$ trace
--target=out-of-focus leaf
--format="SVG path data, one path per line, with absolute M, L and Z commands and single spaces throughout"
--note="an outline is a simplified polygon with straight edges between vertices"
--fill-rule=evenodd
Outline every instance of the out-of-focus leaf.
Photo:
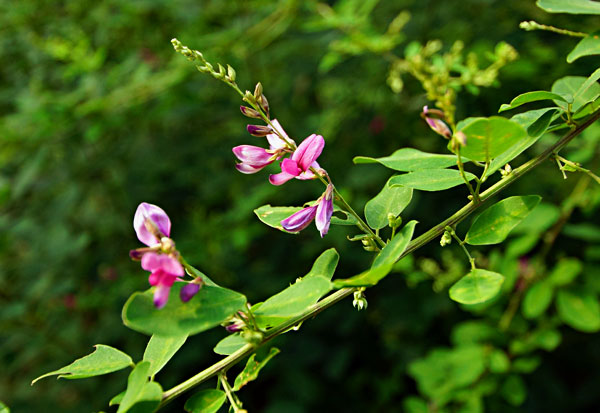
M 429 169 L 427 170 L 420 170 L 401 175 L 395 176 L 391 178 L 388 184 L 391 186 L 403 186 L 425 191 L 439 191 L 448 189 L 465 183 L 459 171 L 454 169 Z M 466 172 L 467 179 L 471 180 L 475 178 L 473 174 Z
M 538 317 L 544 313 L 550 305 L 552 301 L 554 290 L 552 286 L 548 281 L 544 280 L 535 284 L 528 289 L 523 300 L 522 307 L 522 311 L 524 318 L 533 319 Z
M 600 5 L 598 2 L 589 0 L 538 0 L 536 4 L 542 9 L 550 13 L 587 14 L 600 14 Z
M 456 164 L 457 160 L 456 156 L 452 155 L 433 154 L 424 152 L 411 148 L 403 148 L 396 151 L 390 156 L 379 158 L 375 158 L 360 156 L 355 157 L 353 160 L 355 164 L 379 163 L 393 170 L 404 172 L 410 172 L 425 169 L 442 169 Z
M 75 379 L 86 378 L 110 373 L 134 365 L 130 356 L 123 352 L 107 345 L 98 344 L 94 346 L 96 350 L 91 354 L 76 360 L 72 363 L 60 369 L 45 374 L 32 381 L 32 385 L 39 380 L 46 377 L 58 374 L 58 378 Z
M 567 324 L 575 329 L 585 332 L 595 332 L 600 331 L 600 306 L 598 299 L 595 295 L 580 291 L 559 290 L 557 294 L 556 304 L 559 317 Z
M 450 288 L 449 295 L 451 299 L 462 304 L 475 304 L 482 303 L 491 299 L 497 295 L 500 291 L 504 278 L 501 274 L 481 269 L 473 269 Z
M 573 238 L 582 240 L 590 242 L 600 242 L 600 226 L 589 223 L 582 223 L 580 224 L 571 224 L 565 225 L 562 233 L 567 236 Z
M 275 356 L 279 354 L 280 350 L 276 348 L 271 348 L 268 355 L 261 361 L 255 361 L 256 353 L 252 354 L 249 358 L 244 369 L 236 378 L 234 384 L 233 390 L 238 391 L 250 381 L 256 380 L 261 369 Z
M 525 384 L 523 380 L 520 376 L 516 375 L 509 375 L 504 382 L 500 390 L 500 394 L 511 404 L 514 406 L 520 406 L 525 400 L 527 396 L 527 392 Z
M 574 281 L 577 276 L 582 272 L 583 268 L 583 264 L 578 260 L 574 258 L 565 258 L 561 259 L 553 269 L 548 277 L 548 281 L 555 286 L 564 286 L 569 284 Z
M 185 303 L 180 300 L 179 296 L 183 283 L 175 283 L 171 289 L 168 302 L 162 309 L 158 309 L 154 306 L 152 289 L 142 292 L 136 292 L 127 300 L 122 312 L 122 318 L 125 325 L 134 330 L 151 335 L 172 336 L 193 335 L 217 326 L 243 307 L 246 302 L 245 296 L 229 289 L 204 285 L 191 300 Z
M 206 389 L 198 392 L 187 400 L 184 406 L 185 411 L 189 413 L 215 413 L 219 410 L 226 400 L 226 394 L 224 391 L 216 389 Z
M 491 206 L 475 218 L 466 236 L 465 241 L 472 245 L 482 245 L 495 244 L 504 241 L 512 229 L 528 215 L 540 201 L 541 197 L 534 195 L 528 196 L 516 196 L 507 198 Z
M 390 186 L 388 181 L 378 195 L 366 203 L 364 211 L 367 222 L 370 227 L 374 229 L 382 229 L 388 225 L 388 214 L 393 214 L 396 218 L 408 205 L 412 198 L 413 189 L 399 186 Z

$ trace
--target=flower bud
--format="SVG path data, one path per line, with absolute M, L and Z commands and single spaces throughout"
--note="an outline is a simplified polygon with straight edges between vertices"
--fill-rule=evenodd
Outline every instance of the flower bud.
M 254 94 L 253 94 L 255 101 L 257 101 L 258 102 L 260 98 L 263 93 L 263 88 L 261 83 L 259 82 L 258 82 L 255 87 Z
M 466 146 L 467 142 L 467 138 L 465 134 L 461 131 L 454 133 L 453 139 L 457 142 L 462 146 Z
M 388 219 L 388 225 L 392 228 L 397 228 L 401 225 L 402 221 L 402 218 L 399 216 L 396 217 L 393 213 L 389 213 L 387 217 Z
M 447 231 L 445 231 L 440 241 L 440 245 L 443 247 L 450 244 L 452 240 L 452 238 L 451 234 Z
M 424 106 L 423 111 L 421 115 L 425 120 L 431 129 L 438 134 L 446 138 L 446 139 L 450 139 L 452 135 L 451 131 L 447 124 L 442 120 L 440 120 L 444 118 L 444 113 L 437 109 L 429 109 L 428 106 Z
M 359 311 L 367 308 L 368 304 L 362 288 L 361 290 L 355 291 L 353 295 L 354 299 L 353 300 L 353 306 Z
M 234 69 L 229 65 L 227 65 L 227 79 L 232 82 L 234 82 L 236 79 L 236 73 Z
M 182 302 L 187 302 L 197 294 L 201 287 L 201 285 L 196 283 L 187 283 L 180 291 L 180 298 Z
M 240 105 L 240 109 L 243 115 L 250 118 L 261 119 L 261 117 L 259 113 L 255 110 L 253 109 L 242 105 L 241 107 Z
M 241 334 L 242 337 L 245 341 L 254 346 L 258 346 L 261 342 L 263 338 L 263 334 L 261 332 L 250 330 L 243 330 Z
M 269 104 L 267 99 L 265 95 L 263 94 L 261 94 L 261 95 L 257 101 L 265 113 L 267 117 L 268 119 L 269 117 Z
M 267 126 L 257 125 L 247 125 L 247 130 L 251 135 L 259 137 L 263 137 L 273 132 L 271 128 Z
M 510 165 L 508 164 L 506 164 L 503 169 L 500 170 L 502 177 L 507 177 L 512 171 L 512 169 Z

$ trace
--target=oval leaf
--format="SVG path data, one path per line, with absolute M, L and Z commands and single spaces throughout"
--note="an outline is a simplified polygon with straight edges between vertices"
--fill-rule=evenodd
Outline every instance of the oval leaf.
M 465 183 L 460 174 L 460 171 L 453 169 L 430 169 L 428 170 L 422 170 L 392 177 L 389 182 L 389 185 L 394 186 L 402 186 L 425 191 L 439 191 L 451 188 Z M 471 180 L 475 178 L 473 174 L 466 172 L 467 179 Z
M 226 394 L 224 391 L 216 389 L 207 389 L 199 392 L 187 400 L 184 406 L 185 411 L 189 413 L 216 413 L 224 403 L 226 399 Z
M 193 335 L 217 326 L 243 307 L 246 301 L 245 296 L 229 289 L 205 285 L 199 291 L 189 302 L 183 303 L 179 298 L 179 293 L 184 283 L 175 283 L 171 289 L 169 300 L 165 307 L 159 310 L 154 307 L 152 289 L 142 292 L 136 292 L 127 301 L 122 312 L 122 317 L 124 324 L 133 330 L 151 335 L 172 336 Z
M 181 347 L 187 339 L 188 335 L 185 334 L 180 336 L 163 336 L 153 335 L 150 339 L 148 343 L 143 356 L 143 360 L 150 362 L 149 375 L 152 377 L 162 369 L 166 364 Z
M 530 92 L 527 92 L 516 97 L 508 104 L 504 104 L 500 106 L 499 112 L 501 112 L 515 108 L 524 104 L 537 101 L 548 100 L 558 100 L 566 102 L 572 102 L 574 98 L 570 95 L 564 95 L 556 93 L 545 91 L 534 91 Z
M 557 294 L 556 304 L 559 317 L 567 324 L 575 329 L 585 332 L 595 332 L 600 331 L 600 306 L 597 299 L 594 295 L 587 293 L 575 291 L 560 290 Z
M 465 242 L 472 245 L 486 245 L 499 243 L 505 240 L 512 229 L 523 220 L 540 201 L 542 197 L 535 195 L 529 196 L 516 196 L 507 198 L 491 206 L 473 220 L 473 222 L 465 238 Z
M 462 278 L 450 288 L 449 293 L 450 298 L 455 301 L 464 304 L 478 304 L 489 300 L 496 296 L 500 291 L 504 278 L 501 274 L 481 269 L 475 269 Z
M 539 317 L 547 310 L 552 301 L 554 290 L 551 284 L 546 281 L 542 281 L 535 284 L 530 288 L 527 291 L 524 298 L 522 306 L 522 313 L 525 318 L 532 319 Z
M 213 351 L 218 354 L 227 356 L 232 354 L 239 350 L 240 348 L 244 347 L 247 343 L 241 335 L 236 333 L 228 336 L 218 342 Z
M 585 37 L 581 40 L 569 54 L 567 57 L 567 62 L 571 63 L 581 57 L 592 55 L 596 55 L 600 54 L 600 37 L 598 31 Z
M 460 130 L 467 136 L 466 146 L 461 148 L 461 154 L 472 160 L 487 162 L 506 151 L 522 140 L 527 138 L 527 133 L 523 127 L 517 123 L 508 119 L 501 117 L 492 117 L 488 118 L 480 118 L 468 123 Z
M 423 152 L 413 148 L 403 148 L 396 151 L 390 156 L 379 158 L 375 158 L 359 156 L 354 158 L 353 161 L 356 164 L 379 163 L 389 168 L 397 171 L 408 172 L 425 169 L 442 169 L 456 164 L 456 156 L 450 155 L 435 154 Z
M 560 260 L 554 268 L 548 277 L 548 281 L 555 286 L 564 286 L 569 284 L 574 281 L 577 276 L 582 272 L 583 268 L 583 264 L 578 260 L 574 258 L 566 258 Z
M 39 380 L 46 377 L 58 374 L 58 378 L 77 379 L 86 378 L 105 374 L 120 370 L 129 366 L 133 366 L 133 362 L 130 356 L 123 352 L 107 345 L 98 344 L 94 346 L 96 350 L 91 354 L 87 355 L 60 369 L 43 375 L 32 381 L 32 385 Z
M 576 112 L 587 104 L 593 101 L 600 96 L 600 85 L 596 81 L 588 82 L 588 78 L 581 76 L 566 76 L 554 82 L 552 87 L 552 91 L 558 93 L 566 93 L 574 95 L 574 102 L 572 103 L 571 112 Z M 561 108 L 566 111 L 568 110 L 568 106 L 565 102 L 555 101 L 556 104 Z
M 382 229 L 388 225 L 388 214 L 392 214 L 396 217 L 403 211 L 410 202 L 412 198 L 412 188 L 397 186 L 390 186 L 388 181 L 379 194 L 366 203 L 364 213 L 369 226 L 374 229 Z
M 333 276 L 339 260 L 339 255 L 334 248 L 330 248 L 322 253 L 315 261 L 310 271 L 304 278 L 306 278 L 318 276 L 322 276 L 330 280 L 331 280 Z
M 294 234 L 297 234 L 297 232 L 290 232 L 285 230 L 281 225 L 281 221 L 287 218 L 291 215 L 301 210 L 303 207 L 273 207 L 270 205 L 264 205 L 253 211 L 261 221 L 270 227 L 275 228 L 283 232 Z
M 583 0 L 538 0 L 536 4 L 542 9 L 550 13 L 587 14 L 600 14 L 600 5 L 597 1 Z
M 130 374 L 128 378 L 127 388 L 120 402 L 117 413 L 123 413 L 131 411 L 135 408 L 135 412 L 152 412 L 158 405 L 162 398 L 162 389 L 158 383 L 148 381 L 149 376 L 150 362 L 141 361 Z

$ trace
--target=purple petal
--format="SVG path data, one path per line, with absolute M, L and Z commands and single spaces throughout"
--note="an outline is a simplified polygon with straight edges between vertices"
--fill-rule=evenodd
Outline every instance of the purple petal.
M 269 182 L 273 185 L 277 185 L 275 186 L 281 185 L 290 180 L 294 178 L 294 175 L 291 175 L 285 172 L 282 172 L 278 174 L 271 174 L 269 178 Z
M 271 128 L 267 126 L 257 125 L 247 125 L 247 130 L 250 134 L 254 136 L 261 137 L 265 136 L 272 132 Z
M 178 276 L 184 276 L 184 270 L 179 261 L 167 255 L 163 254 L 159 254 L 152 252 L 148 252 L 142 257 L 141 264 L 142 268 L 148 271 L 153 272 L 160 270 L 177 277 Z
M 240 145 L 231 149 L 235 155 L 241 162 L 255 166 L 263 166 L 268 164 L 272 162 L 271 160 L 272 154 L 266 151 L 264 148 L 250 145 Z
M 308 170 L 312 163 L 319 157 L 322 152 L 325 143 L 323 137 L 320 135 L 312 134 L 303 141 L 298 147 L 292 156 L 292 159 L 296 161 L 301 169 L 304 171 Z
M 326 199 L 328 196 L 324 196 L 319 203 L 317 207 L 315 221 L 316 226 L 320 233 L 322 238 L 328 232 L 330 224 L 331 217 L 333 212 L 333 203 L 332 198 Z
M 138 207 L 135 213 L 133 225 L 139 240 L 146 245 L 151 246 L 160 242 L 146 227 L 145 222 L 149 219 L 166 237 L 170 236 L 171 224 L 170 220 L 164 210 L 155 205 L 143 202 Z
M 197 294 L 200 288 L 200 285 L 195 283 L 189 283 L 182 287 L 180 291 L 180 297 L 181 301 L 186 302 L 188 302 L 193 296 Z
M 281 225 L 282 225 L 284 229 L 290 232 L 298 232 L 307 227 L 314 218 L 317 210 L 317 206 L 310 206 L 303 209 L 293 214 L 287 218 L 281 221 Z
M 155 290 L 153 299 L 155 307 L 159 309 L 163 308 L 166 304 L 168 300 L 169 297 L 170 287 L 162 285 L 158 285 Z

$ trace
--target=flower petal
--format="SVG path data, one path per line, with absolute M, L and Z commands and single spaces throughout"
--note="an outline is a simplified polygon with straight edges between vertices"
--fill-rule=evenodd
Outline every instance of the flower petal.
M 275 133 L 271 133 L 266 136 L 272 150 L 281 149 L 287 147 L 287 143 L 281 139 L 279 135 Z M 281 135 L 286 138 L 288 142 L 291 142 L 295 144 L 295 142 L 289 137 L 280 124 L 277 119 L 272 119 L 271 123 L 275 130 Z
M 322 238 L 328 231 L 330 226 L 330 222 L 333 211 L 333 202 L 331 198 L 327 199 L 325 195 L 319 203 L 317 207 L 315 221 L 316 226 L 320 233 Z
M 247 164 L 243 163 L 239 163 L 235 165 L 235 168 L 240 172 L 246 174 L 251 174 L 256 173 L 263 169 L 265 167 L 263 166 L 257 167 Z
M 312 134 L 303 141 L 298 147 L 292 156 L 292 159 L 296 161 L 299 167 L 304 171 L 308 170 L 312 163 L 319 157 L 322 152 L 325 143 L 323 137 L 320 135 Z
M 170 220 L 165 211 L 159 207 L 155 205 L 143 202 L 138 207 L 135 213 L 133 225 L 139 240 L 146 245 L 151 246 L 161 241 L 155 237 L 155 235 L 148 230 L 145 223 L 147 219 L 156 226 L 160 232 L 166 236 L 170 236 L 171 224 Z
M 282 172 L 278 174 L 271 174 L 269 178 L 269 182 L 273 185 L 277 185 L 275 186 L 281 185 L 290 180 L 294 178 L 294 175 L 291 175 L 285 172 Z
M 142 268 L 148 271 L 154 272 L 158 270 L 161 270 L 171 275 L 176 277 L 184 275 L 184 270 L 181 264 L 176 259 L 164 254 L 160 254 L 152 252 L 148 252 L 142 256 L 141 264 Z
M 200 285 L 195 283 L 187 283 L 180 291 L 180 298 L 182 302 L 187 302 L 197 294 L 200 288 Z
M 289 174 L 294 176 L 298 176 L 302 171 L 298 166 L 298 164 L 294 160 L 287 158 L 282 161 L 281 166 L 282 171 Z
M 293 214 L 287 218 L 281 221 L 281 225 L 282 225 L 284 229 L 290 232 L 298 232 L 307 227 L 314 218 L 317 210 L 317 206 L 310 206 L 303 209 Z
M 160 309 L 164 307 L 167 303 L 169 297 L 170 287 L 163 285 L 158 285 L 155 290 L 153 298 L 154 304 L 157 309 Z
M 250 145 L 242 145 L 231 148 L 234 154 L 241 162 L 255 166 L 263 166 L 268 164 L 272 162 L 271 160 L 272 154 L 266 151 L 264 148 Z

